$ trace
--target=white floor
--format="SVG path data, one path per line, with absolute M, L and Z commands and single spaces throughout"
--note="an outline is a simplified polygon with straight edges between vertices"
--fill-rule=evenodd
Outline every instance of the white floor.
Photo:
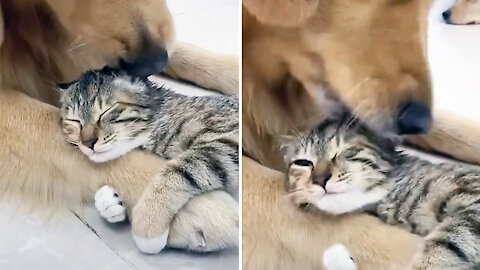
M 14 202 L 7 206 L 0 207 L 0 270 L 24 270 L 28 269 L 47 270 L 89 270 L 166 269 L 193 270 L 238 269 L 238 247 L 220 252 L 208 254 L 200 254 L 188 253 L 176 250 L 168 250 L 158 255 L 149 256 L 141 254 L 135 247 L 128 224 L 109 224 L 103 221 L 93 207 L 88 207 L 81 213 L 76 214 L 69 212 L 45 223 L 30 215 L 20 214 L 15 211 Z M 238 55 L 240 45 L 239 0 L 167 0 L 176 23 L 177 38 L 217 52 Z M 202 95 L 211 93 L 192 86 L 163 78 L 158 78 L 168 87 L 186 94 Z
M 431 11 L 429 35 L 429 55 L 433 79 L 435 107 L 448 110 L 467 118 L 480 122 L 480 25 L 457 26 L 444 24 L 441 18 L 441 13 L 447 9 L 455 0 L 438 0 L 435 4 Z

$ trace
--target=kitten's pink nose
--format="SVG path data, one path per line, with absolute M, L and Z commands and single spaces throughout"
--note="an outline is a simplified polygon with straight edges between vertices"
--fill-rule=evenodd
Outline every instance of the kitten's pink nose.
M 98 138 L 91 138 L 87 140 L 82 140 L 82 144 L 87 147 L 93 150 L 94 148 L 95 143 L 98 141 Z
M 319 185 L 325 189 L 326 184 L 330 179 L 332 175 L 331 173 L 325 173 L 321 174 L 314 174 L 313 177 L 313 183 Z

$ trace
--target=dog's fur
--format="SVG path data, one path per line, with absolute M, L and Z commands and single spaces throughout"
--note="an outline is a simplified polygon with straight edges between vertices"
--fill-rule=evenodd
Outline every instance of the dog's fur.
M 323 100 L 324 89 L 343 101 L 363 119 L 374 125 L 393 115 L 400 102 L 410 99 L 415 99 L 430 103 L 430 79 L 426 58 L 427 15 L 431 0 L 390 0 L 368 1 L 302 0 L 289 1 L 254 0 L 243 0 L 243 148 L 246 153 L 267 167 L 279 169 L 283 167 L 275 137 L 292 131 L 308 128 L 336 108 Z M 350 247 L 361 269 L 404 269 L 410 262 L 415 243 L 403 233 L 373 221 L 362 215 L 331 220 L 321 216 L 306 216 L 281 204 L 283 176 L 248 159 L 243 158 L 243 269 L 322 269 L 321 258 L 325 247 L 336 242 L 343 243 Z M 445 112 L 435 111 L 430 135 L 409 137 L 409 142 L 428 150 L 444 153 L 466 161 L 480 162 L 479 126 Z
M 34 205 L 57 207 L 76 207 L 92 199 L 96 189 L 105 184 L 113 186 L 122 194 L 127 206 L 133 206 L 139 198 L 146 184 L 164 161 L 143 152 L 135 152 L 117 161 L 100 165 L 91 164 L 77 149 L 70 146 L 64 141 L 59 124 L 57 84 L 72 81 L 87 69 L 98 68 L 122 58 L 136 58 L 144 51 L 146 40 L 168 51 L 170 60 L 166 73 L 172 77 L 193 82 L 201 86 L 232 94 L 238 92 L 238 57 L 216 55 L 191 45 L 175 42 L 173 22 L 164 0 L 133 1 L 73 0 L 1 0 L 0 35 L 0 198 L 20 197 Z M 189 210 L 178 213 L 188 222 L 173 228 L 169 241 L 179 248 L 188 246 L 185 235 L 194 234 L 205 224 L 215 229 L 205 228 L 212 235 L 206 235 L 207 245 L 215 248 L 217 226 L 231 226 L 230 230 L 236 230 L 237 224 L 222 223 L 222 217 L 231 216 L 231 211 L 239 211 L 235 208 L 229 209 L 222 207 L 215 213 L 206 213 L 203 205 L 222 204 L 223 200 L 215 201 L 215 197 L 206 194 L 190 203 Z
M 480 24 L 480 0 L 456 0 L 455 4 L 448 10 L 444 14 L 444 18 L 446 19 L 447 23 L 460 25 L 473 24 Z

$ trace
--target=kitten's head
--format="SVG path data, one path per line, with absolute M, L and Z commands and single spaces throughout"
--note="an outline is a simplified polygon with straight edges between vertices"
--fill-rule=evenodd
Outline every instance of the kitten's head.
M 308 135 L 286 136 L 282 145 L 285 160 L 289 168 L 293 163 L 297 166 L 309 166 L 312 170 L 310 177 L 314 188 L 324 188 L 327 194 L 356 193 L 385 188 L 381 186 L 386 182 L 386 175 L 391 167 L 394 156 L 394 149 L 393 144 L 390 140 L 378 136 L 361 123 L 349 116 L 345 116 L 340 120 L 326 120 L 317 126 Z
M 134 78 L 118 70 L 107 68 L 100 70 L 89 71 L 81 76 L 79 80 L 67 85 L 62 85 L 61 112 L 62 125 L 67 141 L 77 146 L 91 160 L 97 162 L 103 162 L 114 159 L 144 144 L 148 138 L 151 129 L 149 125 L 151 118 L 149 91 L 153 91 L 148 86 L 148 82 L 138 78 Z

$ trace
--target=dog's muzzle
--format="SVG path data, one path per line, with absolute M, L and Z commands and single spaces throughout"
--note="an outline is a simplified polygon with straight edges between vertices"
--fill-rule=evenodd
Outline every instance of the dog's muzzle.
M 140 77 L 145 78 L 151 75 L 155 74 L 159 74 L 165 68 L 168 63 L 168 52 L 163 49 L 159 48 L 155 50 L 151 50 L 135 58 L 129 59 L 125 59 L 120 60 L 120 68 L 126 71 L 131 75 Z
M 397 127 L 399 135 L 403 135 L 426 134 L 429 130 L 431 125 L 432 117 L 430 108 L 422 102 L 416 101 L 411 101 L 404 104 L 400 107 L 397 119 Z

